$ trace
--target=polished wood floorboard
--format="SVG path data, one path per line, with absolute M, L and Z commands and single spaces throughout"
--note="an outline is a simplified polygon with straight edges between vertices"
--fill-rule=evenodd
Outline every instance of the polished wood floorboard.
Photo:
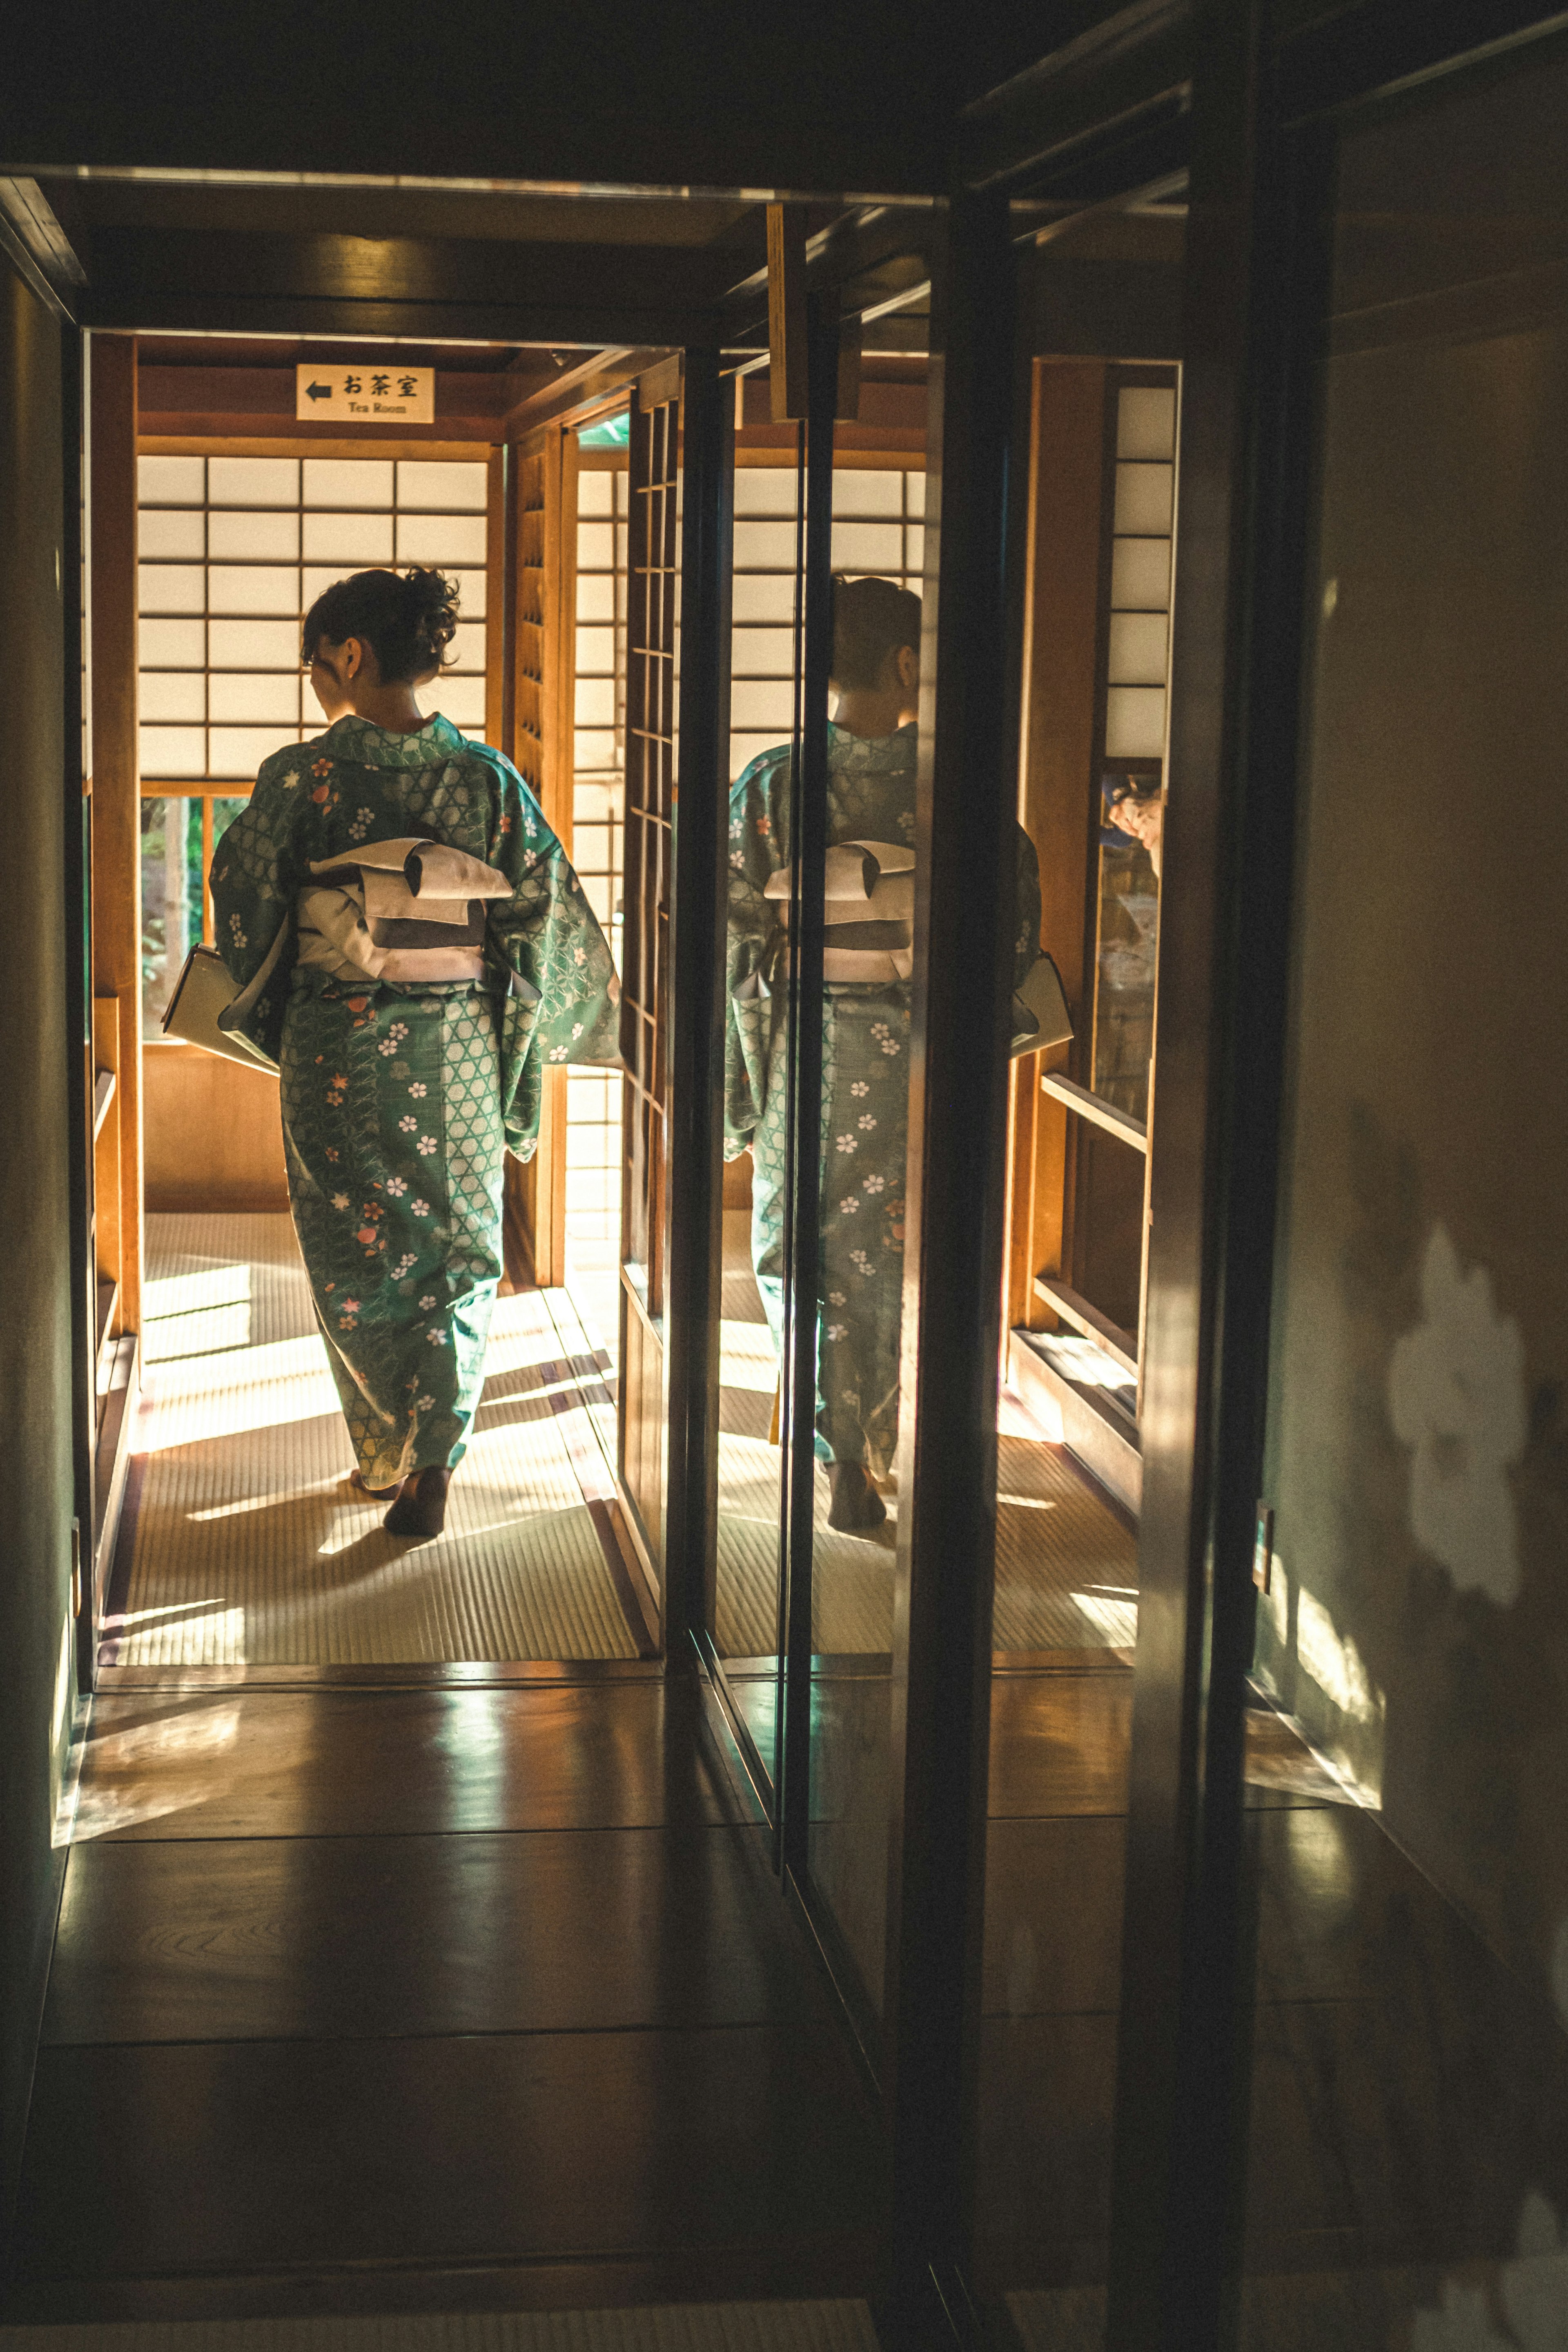
M 784 1899 L 695 1685 L 674 1678 L 525 1688 L 119 1691 L 97 1706 L 50 1982 L 2 2318 L 201 2317 L 324 2309 L 564 2308 L 679 2296 L 866 2293 L 879 2256 L 880 2127 L 818 1968 Z
M 696 1738 L 700 1702 L 687 1683 L 638 1681 L 560 1688 L 164 1692 L 108 1696 L 96 1702 L 82 1780 L 78 1840 L 289 1837 L 625 1827 L 740 1820 L 736 1800 Z
M 795 2025 L 687 2032 L 581 2033 L 376 2041 L 84 2046 L 42 2053 L 19 2221 L 22 2280 L 375 2265 L 601 2259 L 671 2247 L 801 2244 L 842 2242 L 873 2222 L 876 2137 L 836 2028 Z
M 43 2023 L 45 2044 L 294 2037 L 315 2039 L 760 2024 L 789 2016 L 826 2022 L 826 2001 L 802 1969 L 750 1830 L 710 1829 L 110 1843 L 79 1848 L 72 1857 Z

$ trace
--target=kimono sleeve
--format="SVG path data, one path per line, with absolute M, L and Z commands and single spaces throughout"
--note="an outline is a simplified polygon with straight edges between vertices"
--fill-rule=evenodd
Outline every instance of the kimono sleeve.
M 768 901 L 763 894 L 769 877 L 788 862 L 787 815 L 791 751 L 784 747 L 763 753 L 747 766 L 731 791 L 730 803 L 725 1043 L 724 1153 L 732 1160 L 748 1147 L 763 1110 L 777 1007 L 772 993 L 784 933 L 779 901 Z
M 521 1158 L 531 1158 L 538 1134 L 542 1070 L 551 1064 L 621 1064 L 617 979 L 607 942 L 568 857 L 523 781 L 504 756 L 489 751 L 487 761 L 492 790 L 487 859 L 512 884 L 511 898 L 490 901 L 487 929 L 489 950 L 515 983 L 508 996 L 502 1056 L 503 1112 L 509 1145 Z
M 263 761 L 251 799 L 216 845 L 209 879 L 214 908 L 216 945 L 232 978 L 242 988 L 256 975 L 289 914 L 308 868 L 300 835 L 305 803 L 300 799 L 304 754 L 295 746 Z

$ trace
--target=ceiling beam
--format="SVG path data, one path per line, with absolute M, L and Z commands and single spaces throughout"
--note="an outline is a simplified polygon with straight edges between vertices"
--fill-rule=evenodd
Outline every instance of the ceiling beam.
M 87 273 L 37 180 L 26 177 L 0 175 L 0 245 L 31 289 L 58 315 L 74 321 L 79 289 L 87 284 Z

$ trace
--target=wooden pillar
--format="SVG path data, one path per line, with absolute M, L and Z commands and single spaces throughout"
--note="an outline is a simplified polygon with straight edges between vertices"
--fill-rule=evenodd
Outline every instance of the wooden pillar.
M 90 650 L 93 826 L 93 992 L 100 1019 L 111 999 L 117 1007 L 116 1095 L 110 1115 L 118 1124 L 118 1218 L 99 1217 L 106 1238 L 112 1228 L 116 1260 L 103 1268 L 119 1281 L 118 1329 L 140 1330 L 142 1246 L 142 1120 L 141 1075 L 141 906 L 137 643 L 137 353 L 134 337 L 98 333 L 91 341 L 89 461 L 89 522 L 90 551 Z

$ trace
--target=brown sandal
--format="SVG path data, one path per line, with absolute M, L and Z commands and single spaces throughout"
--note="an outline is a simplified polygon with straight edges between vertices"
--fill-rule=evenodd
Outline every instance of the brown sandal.
M 356 1466 L 349 1475 L 348 1482 L 352 1487 L 374 1499 L 394 1498 L 401 1493 L 403 1482 L 397 1481 L 384 1488 L 374 1488 L 370 1486 Z

